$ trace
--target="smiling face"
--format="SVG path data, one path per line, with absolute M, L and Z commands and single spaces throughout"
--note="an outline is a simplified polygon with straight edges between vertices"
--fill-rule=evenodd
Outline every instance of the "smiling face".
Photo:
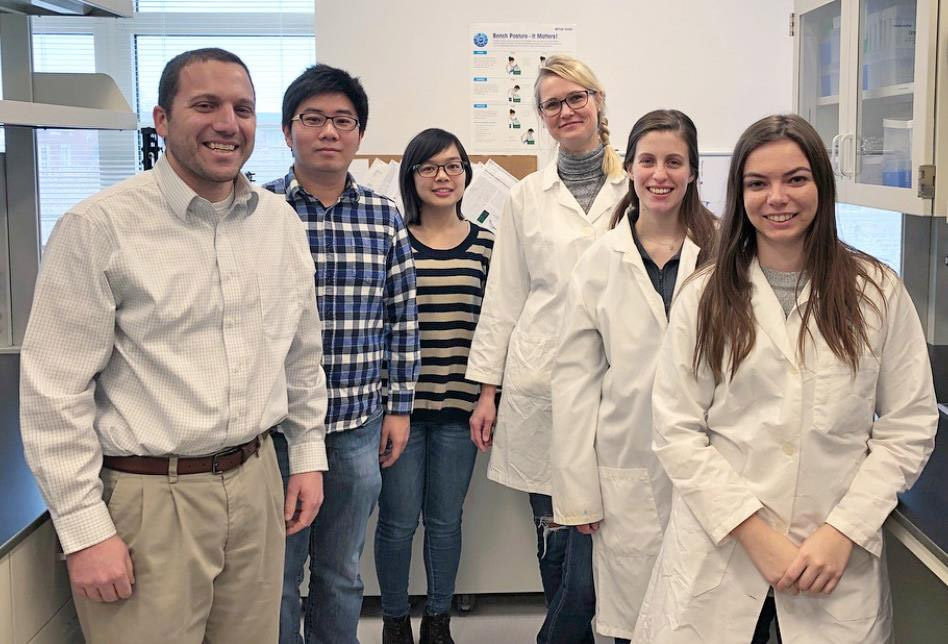
M 358 150 L 362 137 L 359 127 L 349 131 L 338 130 L 330 119 L 321 127 L 308 127 L 296 120 L 284 129 L 286 143 L 293 150 L 295 172 L 304 176 L 325 175 L 333 176 L 344 175 Z M 338 116 L 358 117 L 354 106 L 350 99 L 341 93 L 326 93 L 312 96 L 300 103 L 296 110 L 296 115 L 307 113 L 318 113 L 329 117 Z
M 444 168 L 438 168 L 437 173 L 434 177 L 423 177 L 416 171 L 414 175 L 415 188 L 423 208 L 443 208 L 454 207 L 463 196 L 465 185 L 466 174 L 454 175 L 448 175 Z M 462 164 L 462 159 L 456 145 L 452 144 L 440 152 L 420 164 L 421 166 L 430 165 L 438 166 L 443 165 Z
M 636 144 L 634 158 L 626 171 L 632 180 L 634 189 L 639 201 L 640 215 L 677 216 L 679 210 L 689 185 L 695 178 L 689 162 L 689 148 L 679 132 L 671 130 L 654 130 L 642 136 Z
M 155 107 L 153 113 L 156 130 L 165 142 L 165 155 L 179 177 L 200 196 L 211 201 L 221 201 L 229 195 L 235 178 L 253 150 L 256 124 L 254 91 L 246 71 L 239 64 L 211 60 L 190 63 L 181 70 L 176 94 L 173 98 L 170 113 L 159 106 Z
M 598 128 L 599 94 L 591 94 L 583 107 L 574 109 L 563 103 L 558 114 L 549 116 L 541 112 L 542 118 L 552 137 L 567 151 L 573 154 L 584 154 L 597 148 L 600 142 Z M 588 89 L 579 84 L 554 75 L 548 75 L 540 83 L 538 97 L 541 104 L 551 99 L 564 100 L 568 95 L 580 92 L 584 92 Z
M 762 264 L 771 267 L 786 265 L 787 258 L 792 258 L 794 264 L 801 264 L 806 234 L 814 220 L 819 203 L 819 196 L 809 161 L 797 143 L 787 138 L 760 145 L 748 155 L 743 172 L 743 200 L 748 219 L 756 230 L 758 255 Z

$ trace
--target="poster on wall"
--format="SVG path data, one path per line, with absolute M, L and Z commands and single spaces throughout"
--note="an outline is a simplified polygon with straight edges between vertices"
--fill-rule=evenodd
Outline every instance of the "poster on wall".
M 471 25 L 468 44 L 471 48 L 471 140 L 474 148 L 483 153 L 532 153 L 552 146 L 552 141 L 542 128 L 534 105 L 533 88 L 540 66 L 547 56 L 556 53 L 574 54 L 576 50 L 576 30 L 573 24 L 495 23 L 476 23 Z

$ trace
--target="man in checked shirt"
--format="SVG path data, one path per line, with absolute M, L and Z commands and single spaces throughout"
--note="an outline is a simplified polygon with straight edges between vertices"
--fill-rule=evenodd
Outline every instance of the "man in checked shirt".
M 166 151 L 153 169 L 126 180 L 78 204 L 63 216 L 47 244 L 21 357 L 21 426 L 27 459 L 43 491 L 65 554 L 75 603 L 86 640 L 92 644 L 223 644 L 275 642 L 277 638 L 285 536 L 308 527 L 322 500 L 322 471 L 327 467 L 324 441 L 325 377 L 321 365 L 321 339 L 312 278 L 314 267 L 300 221 L 282 199 L 249 183 L 239 171 L 254 148 L 255 94 L 246 66 L 235 55 L 217 48 L 186 52 L 169 61 L 161 77 L 154 119 Z M 289 443 L 290 479 L 286 496 L 268 430 L 279 423 Z
M 368 99 L 359 81 L 342 70 L 317 64 L 294 80 L 285 93 L 281 120 L 287 144 L 293 152 L 294 162 L 287 175 L 264 186 L 284 197 L 295 209 L 308 230 L 310 248 L 316 265 L 316 302 L 323 325 L 323 359 L 329 397 L 326 444 L 330 468 L 325 477 L 325 503 L 311 528 L 287 539 L 280 643 L 300 643 L 300 585 L 307 553 L 310 557 L 310 585 L 306 608 L 304 630 L 307 644 L 355 644 L 363 587 L 359 572 L 367 522 L 382 489 L 380 469 L 395 464 L 409 438 L 409 420 L 420 363 L 413 259 L 406 229 L 393 201 L 357 184 L 347 171 L 364 135 L 368 113 Z M 278 434 L 273 437 L 284 478 L 287 474 L 283 438 Z M 383 364 L 388 370 L 383 393 Z

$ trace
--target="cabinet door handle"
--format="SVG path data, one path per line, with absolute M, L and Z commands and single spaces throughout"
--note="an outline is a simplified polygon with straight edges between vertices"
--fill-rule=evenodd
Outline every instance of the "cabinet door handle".
M 841 173 L 839 165 L 840 161 L 839 156 L 839 141 L 842 136 L 841 132 L 833 137 L 831 144 L 830 156 L 831 158 L 831 164 L 833 169 L 834 175 L 841 176 Z
M 855 135 L 852 133 L 846 133 L 841 137 L 840 144 L 840 170 L 842 175 L 854 179 L 855 177 L 855 160 L 850 158 L 849 149 L 845 147 L 845 142 L 850 141 L 853 143 L 851 151 L 854 158 L 855 153 Z M 851 167 L 845 162 L 848 158 L 853 162 Z

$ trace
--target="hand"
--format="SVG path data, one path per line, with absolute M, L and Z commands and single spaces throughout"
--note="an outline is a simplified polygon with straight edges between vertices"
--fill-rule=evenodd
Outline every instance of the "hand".
M 801 592 L 831 594 L 844 572 L 853 548 L 853 542 L 845 535 L 829 524 L 823 524 L 801 544 L 798 553 L 774 589 L 782 590 L 794 583 Z
M 383 419 L 379 452 L 379 463 L 383 469 L 395 464 L 408 442 L 410 434 L 410 420 L 408 415 L 387 415 Z
M 76 595 L 98 602 L 112 602 L 130 597 L 132 593 L 132 586 L 135 582 L 132 562 L 125 542 L 116 534 L 101 542 L 67 555 L 66 562 L 70 581 Z
M 755 514 L 736 527 L 731 533 L 745 549 L 755 566 L 767 582 L 774 587 L 782 580 L 787 570 L 798 555 L 799 549 L 785 536 L 773 529 L 762 519 Z M 792 582 L 779 590 L 796 595 L 800 591 Z
M 492 446 L 492 436 L 496 418 L 496 409 L 495 404 L 496 386 L 482 383 L 480 396 L 469 420 L 472 441 L 482 453 Z
M 600 525 L 600 521 L 590 523 L 577 525 L 576 528 L 579 532 L 585 535 L 591 535 L 598 530 Z
M 285 524 L 287 536 L 295 534 L 310 525 L 317 515 L 324 498 L 322 472 L 314 471 L 292 474 L 288 479 L 284 511 Z

